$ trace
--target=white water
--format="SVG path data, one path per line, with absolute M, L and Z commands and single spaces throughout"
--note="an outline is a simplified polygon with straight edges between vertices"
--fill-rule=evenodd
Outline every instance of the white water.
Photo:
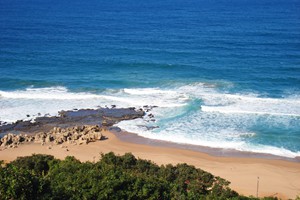
M 231 94 L 219 91 L 216 85 L 210 84 L 197 83 L 188 85 L 165 89 L 157 88 L 149 88 L 123 89 L 116 91 L 106 91 L 100 94 L 95 94 L 87 92 L 75 93 L 63 87 L 37 88 L 30 88 L 20 91 L 0 91 L 0 121 L 12 122 L 22 119 L 29 119 L 39 114 L 43 115 L 47 114 L 56 115 L 58 111 L 86 108 L 94 108 L 115 105 L 118 107 L 127 107 L 131 106 L 140 107 L 146 105 L 159 106 L 151 111 L 155 116 L 156 122 L 148 121 L 151 119 L 140 119 L 129 121 L 124 121 L 118 124 L 122 128 L 128 131 L 137 133 L 142 136 L 150 138 L 158 139 L 180 143 L 192 144 L 220 148 L 226 148 L 244 151 L 250 151 L 260 153 L 268 153 L 281 156 L 290 157 L 300 156 L 300 152 L 287 149 L 283 143 L 282 147 L 263 144 L 251 143 L 249 139 L 259 137 L 257 133 L 248 129 L 254 124 L 263 116 L 266 121 L 271 128 L 279 123 L 283 126 L 295 128 L 296 125 L 291 125 L 293 121 L 299 122 L 300 112 L 300 100 L 298 96 L 288 97 L 280 99 L 259 97 L 257 94 Z M 160 127 L 149 130 L 145 127 L 158 126 Z M 202 103 L 194 103 L 197 99 Z M 29 118 L 25 115 L 30 115 Z

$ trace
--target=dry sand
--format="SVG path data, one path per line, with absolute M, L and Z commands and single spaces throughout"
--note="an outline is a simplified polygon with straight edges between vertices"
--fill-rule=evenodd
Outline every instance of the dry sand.
M 281 160 L 275 160 L 255 158 L 220 157 L 214 156 L 199 152 L 169 147 L 161 147 L 138 144 L 122 141 L 111 132 L 106 131 L 102 134 L 107 137 L 107 140 L 90 143 L 87 145 L 66 145 L 68 150 L 59 146 L 53 146 L 48 150 L 49 145 L 42 146 L 39 144 L 29 144 L 21 145 L 17 148 L 0 151 L 0 160 L 4 160 L 8 162 L 13 160 L 20 156 L 27 156 L 36 153 L 48 154 L 53 155 L 58 158 L 62 159 L 69 155 L 73 156 L 82 161 L 97 161 L 100 157 L 100 153 L 106 153 L 112 151 L 118 154 L 122 155 L 127 152 L 131 152 L 137 157 L 150 160 L 158 164 L 167 164 L 188 163 L 226 179 L 231 182 L 231 188 L 239 192 L 240 194 L 256 196 L 257 188 L 257 179 L 259 176 L 259 188 L 258 192 L 259 196 L 276 196 L 283 199 L 294 198 L 300 194 L 300 163 Z

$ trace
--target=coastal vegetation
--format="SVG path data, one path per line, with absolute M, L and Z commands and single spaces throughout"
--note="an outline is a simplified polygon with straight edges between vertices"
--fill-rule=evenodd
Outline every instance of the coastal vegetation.
M 101 159 L 97 162 L 81 162 L 74 157 L 67 157 L 63 160 L 57 159 L 52 156 L 48 155 L 35 154 L 31 156 L 24 157 L 20 157 L 10 163 L 6 164 L 0 161 L 0 200 L 13 199 L 83 199 L 185 199 L 233 199 L 235 200 L 258 199 L 253 197 L 246 197 L 240 195 L 229 187 L 230 182 L 190 165 L 184 164 L 171 165 L 171 164 L 159 166 L 150 161 L 136 158 L 129 152 L 120 157 L 111 152 L 106 154 L 101 154 Z M 264 199 L 277 199 L 271 197 L 263 198 Z

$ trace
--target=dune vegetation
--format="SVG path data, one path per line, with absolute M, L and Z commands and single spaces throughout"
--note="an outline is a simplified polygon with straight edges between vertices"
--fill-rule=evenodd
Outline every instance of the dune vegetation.
M 186 164 L 168 165 L 159 166 L 150 161 L 136 158 L 129 152 L 120 157 L 111 152 L 107 154 L 102 154 L 98 162 L 81 162 L 74 157 L 67 157 L 63 160 L 56 159 L 53 156 L 37 154 L 25 157 L 21 157 L 10 163 L 6 164 L 2 161 L 0 169 L 0 200 L 13 199 L 81 199 L 151 199 L 258 199 L 253 197 L 247 197 L 240 195 L 229 187 L 229 182 L 222 178 L 214 176 L 210 173 Z M 267 197 L 265 199 L 275 199 L 277 198 Z

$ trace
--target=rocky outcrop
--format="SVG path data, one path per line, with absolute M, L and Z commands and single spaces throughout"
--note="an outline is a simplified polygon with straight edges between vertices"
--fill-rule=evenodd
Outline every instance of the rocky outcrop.
M 9 148 L 15 148 L 20 144 L 32 142 L 36 143 L 40 143 L 41 145 L 50 144 L 57 145 L 66 143 L 71 144 L 79 144 L 77 145 L 86 144 L 96 141 L 105 139 L 101 132 L 103 130 L 99 126 L 76 126 L 63 129 L 59 127 L 55 127 L 48 132 L 42 132 L 38 133 L 33 136 L 30 136 L 26 134 L 13 134 L 9 133 L 0 139 L 0 145 L 2 149 Z
M 34 133 L 46 131 L 47 132 L 54 127 L 71 127 L 83 125 L 111 126 L 123 120 L 129 120 L 138 118 L 142 118 L 146 113 L 141 109 L 136 110 L 135 108 L 118 108 L 112 107 L 114 108 L 85 109 L 76 110 L 68 111 L 60 111 L 57 116 L 49 116 L 37 117 L 33 120 L 23 121 L 24 120 L 19 120 L 11 124 L 7 124 L 1 121 L 0 128 L 0 133 L 6 134 L 10 132 L 18 131 L 19 132 Z
M 26 142 L 31 142 L 35 139 L 34 138 L 33 136 L 29 136 L 26 134 L 20 134 L 16 135 L 16 134 L 9 133 L 0 139 L 0 146 L 2 147 L 11 148 L 15 148 L 20 144 Z
M 110 108 L 106 107 L 104 108 L 101 107 L 97 109 L 76 109 L 69 111 L 60 111 L 57 116 L 50 116 L 48 115 L 42 116 L 39 112 L 36 118 L 27 121 L 19 120 L 11 124 L 4 122 L 0 122 L 0 149 L 10 148 L 14 148 L 23 143 L 30 142 L 40 143 L 41 145 L 45 145 L 49 144 L 48 148 L 51 149 L 51 145 L 70 144 L 78 145 L 105 139 L 101 133 L 101 127 L 109 128 L 123 120 L 129 120 L 139 118 L 144 118 L 145 121 L 150 122 L 155 122 L 154 115 L 149 112 L 157 106 L 150 106 L 146 105 L 141 108 L 129 107 L 131 108 L 117 108 L 113 104 Z M 14 134 L 10 132 L 16 132 L 21 134 Z M 31 133 L 31 135 L 22 134 L 23 133 Z M 155 125 L 150 128 L 157 128 Z

